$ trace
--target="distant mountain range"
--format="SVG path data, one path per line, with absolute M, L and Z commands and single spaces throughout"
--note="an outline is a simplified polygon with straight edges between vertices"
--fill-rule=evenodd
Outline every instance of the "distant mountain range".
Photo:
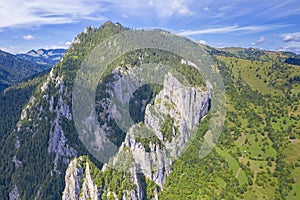
M 16 56 L 19 58 L 35 62 L 35 63 L 48 66 L 52 66 L 58 63 L 63 56 L 66 51 L 66 49 L 47 49 L 49 50 L 43 49 L 39 49 L 37 50 L 31 50 L 24 54 L 17 54 Z
M 0 50 L 0 91 L 27 78 L 40 72 L 46 71 L 47 70 L 51 68 L 49 65 L 46 65 L 38 64 L 35 62 L 28 60 L 22 59 L 16 56 L 6 52 Z

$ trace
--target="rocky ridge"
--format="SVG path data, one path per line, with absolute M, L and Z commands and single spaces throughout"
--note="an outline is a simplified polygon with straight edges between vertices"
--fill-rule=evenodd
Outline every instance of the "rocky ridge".
M 40 89 L 41 101 L 33 95 L 28 103 L 21 112 L 20 120 L 17 124 L 17 127 L 12 134 L 16 135 L 15 147 L 17 152 L 24 149 L 26 144 L 24 136 L 30 134 L 31 138 L 34 140 L 41 136 L 42 132 L 41 124 L 49 124 L 50 128 L 48 134 L 48 156 L 52 157 L 54 155 L 52 160 L 53 166 L 51 170 L 46 173 L 50 173 L 51 177 L 64 173 L 59 168 L 60 163 L 68 164 L 72 158 L 77 157 L 78 154 L 76 150 L 68 144 L 68 140 L 65 135 L 62 126 L 63 120 L 72 121 L 72 115 L 68 103 L 70 100 L 70 95 L 65 87 L 63 77 L 54 74 L 53 69 L 52 69 L 49 76 L 45 82 L 41 85 Z M 21 157 L 16 153 L 11 161 L 15 163 L 16 169 L 22 167 L 23 161 Z M 15 194 L 18 189 L 17 184 L 16 184 L 10 194 Z M 51 94 L 49 90 L 53 87 L 57 89 L 56 93 Z M 38 197 L 39 192 L 35 193 Z M 49 117 L 53 114 L 53 118 Z

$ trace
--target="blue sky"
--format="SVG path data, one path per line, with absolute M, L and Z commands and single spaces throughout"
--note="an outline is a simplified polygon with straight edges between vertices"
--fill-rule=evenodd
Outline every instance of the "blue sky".
M 67 48 L 77 34 L 83 31 L 85 27 L 90 25 L 97 27 L 109 20 L 120 23 L 128 28 L 136 28 L 159 27 L 209 45 L 216 47 L 236 46 L 261 48 L 262 49 L 291 51 L 300 54 L 300 0 L 294 0 L 189 0 L 92 0 L 53 0 L 49 1 L 39 0 L 0 0 L 0 49 L 13 53 L 25 52 L 31 49 L 44 48 Z

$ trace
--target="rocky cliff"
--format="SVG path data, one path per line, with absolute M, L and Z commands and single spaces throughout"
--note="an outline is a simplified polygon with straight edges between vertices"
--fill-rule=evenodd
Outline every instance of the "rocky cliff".
M 89 162 L 84 162 L 84 159 L 81 157 L 77 159 L 75 159 L 71 162 L 70 163 L 66 172 L 65 180 L 66 186 L 64 190 L 62 199 L 70 200 L 79 199 L 90 199 L 95 200 L 99 199 L 100 194 L 97 187 L 93 181 L 90 171 L 90 166 Z
M 172 161 L 178 158 L 184 149 L 186 143 L 190 138 L 193 130 L 203 116 L 208 112 L 210 95 L 210 91 L 202 91 L 201 89 L 193 87 L 187 87 L 183 85 L 169 72 L 166 76 L 162 90 L 155 98 L 154 104 L 147 104 L 144 122 L 131 127 L 125 139 L 124 146 L 129 148 L 136 162 L 139 166 L 143 174 L 149 179 L 154 181 L 161 187 L 165 181 L 166 176 L 170 174 L 172 166 Z M 147 139 L 141 142 L 141 138 Z M 147 130 L 140 127 L 145 126 Z M 149 135 L 151 133 L 154 135 Z
M 179 157 L 186 147 L 187 143 L 192 136 L 195 128 L 199 123 L 201 119 L 208 112 L 210 101 L 210 91 L 204 87 L 194 87 L 183 85 L 169 72 L 165 75 L 162 90 L 154 97 L 153 102 L 144 105 L 145 114 L 143 122 L 132 125 L 126 134 L 125 140 L 121 145 L 119 151 L 104 167 L 101 172 L 105 173 L 108 170 L 115 170 L 130 174 L 130 180 L 135 185 L 134 190 L 122 190 L 122 199 L 140 199 L 149 198 L 149 194 L 146 194 L 144 185 L 146 180 L 154 183 L 151 199 L 158 199 L 157 191 L 161 190 L 166 178 L 172 171 L 172 162 Z M 77 161 L 73 160 L 69 166 L 65 177 L 66 185 L 62 199 L 68 199 L 75 197 L 74 199 L 101 199 L 106 197 L 101 195 L 100 191 L 115 199 L 119 199 L 115 192 L 112 188 L 101 185 L 96 187 L 89 173 L 89 164 L 86 165 L 84 175 L 77 175 L 84 170 L 81 165 L 76 165 Z M 122 104 L 129 103 L 130 99 L 129 94 L 132 94 L 136 83 L 129 83 L 127 79 L 121 79 L 124 72 L 114 69 L 114 82 L 107 83 L 110 87 L 106 88 L 108 93 L 118 95 Z M 111 105 L 112 101 L 105 99 L 105 103 L 101 101 L 105 108 L 100 116 L 108 116 L 109 113 L 114 113 L 119 112 L 115 106 Z M 89 182 L 88 186 L 78 184 L 83 178 Z M 130 70 L 125 73 L 131 77 L 134 77 L 134 70 Z M 102 127 L 105 131 L 109 130 L 107 120 Z M 79 195 L 80 191 L 85 191 L 82 196 Z M 145 180 L 141 179 L 143 176 Z
M 15 153 L 12 159 L 15 165 L 16 172 L 12 176 L 16 176 L 24 171 L 32 172 L 31 170 L 35 169 L 33 161 L 25 160 L 35 154 L 36 155 L 43 156 L 43 163 L 47 164 L 44 169 L 43 173 L 40 173 L 40 177 L 44 178 L 48 177 L 59 180 L 60 174 L 64 174 L 62 163 L 66 165 L 70 162 L 70 160 L 78 155 L 77 150 L 69 145 L 67 137 L 65 135 L 63 125 L 71 121 L 72 119 L 72 115 L 69 107 L 70 95 L 64 83 L 63 77 L 54 74 L 52 69 L 46 81 L 39 87 L 40 96 L 32 96 L 27 104 L 22 111 L 19 122 L 17 124 L 16 128 L 11 135 L 15 138 Z M 18 191 L 18 184 L 16 181 L 13 188 L 10 192 L 10 199 L 15 199 L 19 196 Z M 40 199 L 40 188 L 33 195 L 36 199 Z M 31 148 L 35 150 L 31 152 L 27 150 Z M 44 180 L 36 177 L 41 182 Z M 42 140 L 43 145 L 39 144 Z M 50 92 L 50 89 L 56 92 Z M 39 173 L 41 170 L 36 169 Z

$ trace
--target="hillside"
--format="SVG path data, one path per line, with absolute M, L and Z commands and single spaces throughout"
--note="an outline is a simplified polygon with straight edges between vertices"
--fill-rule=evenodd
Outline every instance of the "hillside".
M 218 198 L 233 199 L 299 199 L 299 179 L 296 174 L 299 170 L 299 156 L 297 152 L 299 148 L 299 136 L 300 132 L 299 121 L 299 108 L 300 86 L 298 82 L 290 82 L 294 77 L 299 75 L 300 71 L 298 66 L 289 65 L 284 63 L 284 59 L 278 53 L 272 52 L 260 51 L 264 59 L 257 58 L 257 54 L 252 56 L 240 54 L 239 58 L 235 55 L 219 52 L 215 54 L 216 50 L 210 49 L 211 54 L 218 65 L 224 79 L 228 98 L 226 119 L 222 134 L 215 149 L 209 156 L 202 160 L 196 158 L 194 149 L 175 162 L 173 176 L 171 175 L 165 186 L 166 190 L 161 193 L 161 199 L 195 199 L 199 196 L 204 199 Z M 184 192 L 179 188 L 185 188 Z M 195 174 L 189 177 L 188 174 Z M 226 167 L 221 163 L 226 163 Z
M 0 50 L 0 91 L 9 86 L 17 83 L 21 81 L 21 80 L 29 77 L 40 72 L 41 72 L 51 68 L 50 67 L 41 65 L 27 60 L 21 59 L 13 55 Z
M 118 24 L 107 22 L 99 28 L 88 28 L 77 36 L 62 60 L 55 66 L 47 76 L 36 77 L 9 89 L 1 97 L 1 119 L 9 119 L 1 121 L 0 148 L 1 161 L 0 166 L 0 199 L 189 199 L 298 199 L 300 195 L 300 157 L 298 152 L 300 148 L 300 85 L 298 79 L 300 72 L 299 66 L 286 63 L 287 54 L 241 48 L 233 50 L 204 47 L 214 63 L 211 67 L 220 73 L 225 84 L 227 113 L 222 133 L 214 149 L 205 157 L 200 157 L 200 148 L 203 144 L 212 119 L 217 114 L 211 106 L 210 98 L 213 93 L 193 65 L 179 56 L 162 50 L 148 49 L 133 51 L 122 56 L 111 63 L 96 87 L 95 108 L 99 126 L 109 140 L 119 148 L 114 152 L 114 157 L 105 163 L 101 163 L 94 154 L 88 151 L 75 126 L 72 99 L 75 78 L 83 61 L 96 46 L 111 36 L 129 30 Z M 135 82 L 122 77 L 136 77 L 142 64 L 147 64 L 152 62 L 170 66 L 174 71 L 165 75 L 162 84 L 147 84 L 134 91 Z M 132 99 L 124 95 L 120 100 L 122 104 L 128 104 L 130 115 L 134 123 L 128 130 L 124 131 L 112 114 L 115 109 L 112 105 L 113 97 L 125 91 L 126 94 L 133 94 Z M 116 170 L 115 163 L 123 163 L 127 170 Z M 150 130 L 152 137 L 143 137 L 139 134 Z M 179 83 L 179 76 L 187 80 L 187 85 Z M 11 106 L 10 101 L 15 101 L 16 107 Z M 162 32 L 165 37 L 170 37 L 167 32 Z M 138 166 L 132 160 L 139 160 Z M 193 138 L 191 142 L 187 143 L 189 137 Z M 21 97 L 16 102 L 16 95 Z M 181 149 L 187 144 L 186 150 Z

